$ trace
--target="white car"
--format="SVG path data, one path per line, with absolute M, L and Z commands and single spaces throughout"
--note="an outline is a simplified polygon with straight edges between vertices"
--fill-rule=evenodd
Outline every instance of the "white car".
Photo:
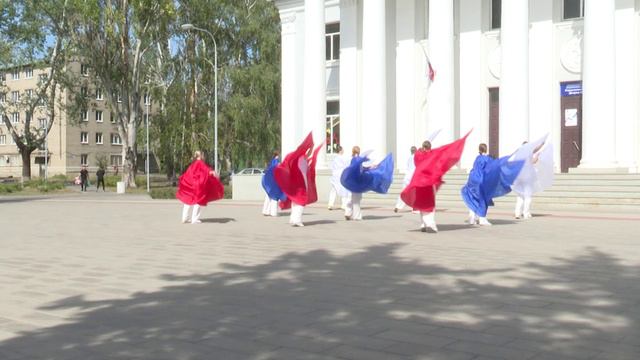
M 233 175 L 260 175 L 264 174 L 264 170 L 260 168 L 246 168 L 241 170 L 235 174 Z

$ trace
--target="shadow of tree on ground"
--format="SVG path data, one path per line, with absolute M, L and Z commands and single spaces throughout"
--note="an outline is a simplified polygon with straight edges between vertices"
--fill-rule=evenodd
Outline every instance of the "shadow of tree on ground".
M 551 264 L 530 263 L 518 268 L 454 269 L 406 260 L 393 254 L 403 245 L 389 244 L 368 247 L 364 251 L 342 256 L 319 250 L 302 253 L 288 253 L 258 266 L 226 264 L 222 272 L 187 276 L 165 275 L 163 279 L 174 284 L 156 292 L 138 292 L 125 299 L 91 301 L 81 297 L 66 298 L 43 308 L 77 310 L 70 323 L 23 333 L 19 336 L 0 343 L 0 351 L 32 359 L 346 359 L 472 359 L 479 355 L 505 359 L 552 358 L 631 358 L 640 354 L 637 340 L 640 336 L 640 270 L 604 253 L 588 249 L 579 257 L 554 259 Z

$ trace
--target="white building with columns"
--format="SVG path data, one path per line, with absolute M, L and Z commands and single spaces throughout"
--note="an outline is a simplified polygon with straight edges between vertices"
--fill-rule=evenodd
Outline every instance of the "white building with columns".
M 379 159 L 389 152 L 394 153 L 398 170 L 403 171 L 412 145 L 420 145 L 429 133 L 442 129 L 433 146 L 450 142 L 472 129 L 461 163 L 462 168 L 469 170 L 477 153 L 477 144 L 488 143 L 492 155 L 508 155 L 523 142 L 549 133 L 553 142 L 558 171 L 640 171 L 640 0 L 281 0 L 273 0 L 280 11 L 282 26 L 282 151 L 290 152 L 309 131 L 313 131 L 316 143 L 327 139 L 326 153 L 321 155 L 320 166 L 325 165 L 338 143 L 347 151 L 354 145 L 374 150 Z M 427 55 L 435 72 L 434 82 L 428 80 Z

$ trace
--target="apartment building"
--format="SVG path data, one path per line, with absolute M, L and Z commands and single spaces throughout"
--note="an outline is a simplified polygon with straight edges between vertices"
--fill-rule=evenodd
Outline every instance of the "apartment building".
M 98 166 L 98 159 L 104 157 L 107 162 L 108 172 L 121 171 L 123 162 L 123 148 L 117 125 L 117 116 L 112 112 L 107 99 L 107 95 L 93 76 L 89 67 L 79 62 L 73 62 L 68 65 L 70 70 L 79 75 L 78 92 L 87 99 L 87 108 L 75 116 L 67 113 L 65 106 L 74 100 L 69 92 L 61 92 L 60 104 L 56 104 L 54 123 L 47 137 L 46 146 L 33 152 L 31 156 L 31 177 L 44 176 L 45 168 L 45 153 L 47 157 L 46 165 L 49 176 L 60 174 L 71 174 L 79 172 L 82 166 L 87 166 L 92 173 Z M 14 126 L 22 130 L 28 116 L 33 116 L 30 127 L 35 130 L 46 127 L 49 116 L 44 103 L 37 108 L 33 115 L 29 115 L 24 108 L 17 105 L 23 97 L 34 96 L 38 83 L 48 72 L 48 68 L 24 67 L 0 70 L 0 111 L 4 111 Z M 0 177 L 20 176 L 22 172 L 22 161 L 16 145 L 4 122 L 0 122 Z M 150 97 L 145 96 L 143 105 L 150 104 Z

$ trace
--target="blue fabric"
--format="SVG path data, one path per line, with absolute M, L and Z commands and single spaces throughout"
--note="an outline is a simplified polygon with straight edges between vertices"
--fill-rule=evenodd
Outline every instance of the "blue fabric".
M 390 153 L 374 168 L 367 168 L 362 165 L 369 158 L 360 156 L 353 157 L 349 166 L 345 168 L 340 179 L 343 186 L 348 190 L 354 193 L 363 193 L 369 191 L 386 194 L 393 180 L 393 172 L 394 166 L 392 154 Z
M 271 200 L 285 201 L 287 197 L 277 184 L 275 180 L 274 173 L 275 168 L 280 162 L 278 158 L 274 158 L 270 163 L 263 176 L 262 181 L 262 186 L 265 191 Z
M 473 168 L 470 173 L 467 184 L 461 190 L 461 195 L 467 207 L 480 217 L 485 217 L 489 206 L 494 206 L 493 199 L 508 194 L 511 190 L 511 186 L 517 177 L 524 164 L 524 161 L 515 161 L 509 162 L 510 155 L 498 159 L 494 159 L 486 155 L 479 155 L 474 162 Z

